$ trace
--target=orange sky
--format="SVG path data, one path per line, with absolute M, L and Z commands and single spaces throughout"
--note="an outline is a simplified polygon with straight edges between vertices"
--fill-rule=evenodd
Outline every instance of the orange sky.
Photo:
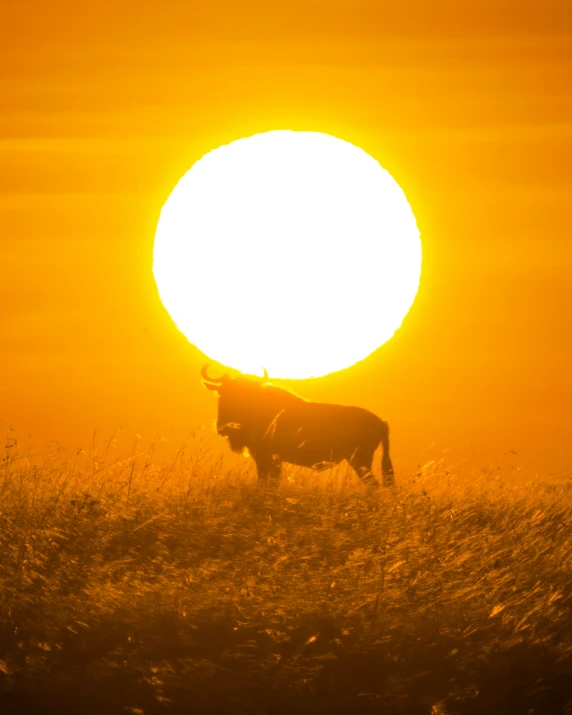
M 159 211 L 176 181 L 202 154 L 223 143 L 261 131 L 286 128 L 329 132 L 363 147 L 394 175 L 409 197 L 423 235 L 424 271 L 418 300 L 397 336 L 368 360 L 342 373 L 296 386 L 303 396 L 370 407 L 392 424 L 395 461 L 404 465 L 450 450 L 455 457 L 474 456 L 483 464 L 502 464 L 506 451 L 515 450 L 519 465 L 551 472 L 572 468 L 572 258 L 570 196 L 572 180 L 572 6 L 559 0 L 471 0 L 462 3 L 355 0 L 181 2 L 91 2 L 6 0 L 0 10 L 0 430 L 14 427 L 22 443 L 42 448 L 52 438 L 69 447 L 87 446 L 96 427 L 104 437 L 123 424 L 126 433 L 161 434 L 176 448 L 193 425 L 210 424 L 216 412 L 213 396 L 201 387 L 198 370 L 204 359 L 175 328 L 159 302 L 151 274 L 152 242 Z

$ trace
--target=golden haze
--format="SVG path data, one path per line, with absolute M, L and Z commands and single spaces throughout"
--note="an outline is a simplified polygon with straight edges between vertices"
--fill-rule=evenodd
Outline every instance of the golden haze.
M 424 271 L 417 300 L 394 340 L 355 368 L 296 387 L 305 397 L 365 406 L 391 422 L 395 460 L 411 464 L 433 443 L 436 454 L 447 448 L 458 458 L 473 454 L 482 462 L 495 464 L 512 449 L 514 462 L 547 471 L 566 470 L 572 463 L 570 440 L 572 392 L 570 308 L 572 300 L 569 194 L 572 176 L 571 9 L 562 2 L 471 1 L 454 8 L 448 3 L 313 2 L 199 4 L 178 2 L 138 3 L 4 2 L 0 41 L 3 100 L 0 112 L 0 265 L 1 345 L 0 426 L 39 447 L 54 438 L 71 448 L 89 443 L 94 427 L 107 436 L 122 424 L 126 433 L 167 437 L 166 449 L 175 449 L 193 425 L 211 423 L 216 406 L 201 386 L 198 371 L 203 360 L 171 323 L 159 301 L 151 274 L 152 242 L 159 211 L 176 179 L 208 150 L 242 136 L 280 128 L 328 132 L 362 147 L 394 175 L 413 207 L 423 239 Z M 249 316 L 237 316 L 246 334 L 265 328 Z M 216 259 L 209 269 L 216 289 Z M 209 311 L 207 293 L 199 310 Z

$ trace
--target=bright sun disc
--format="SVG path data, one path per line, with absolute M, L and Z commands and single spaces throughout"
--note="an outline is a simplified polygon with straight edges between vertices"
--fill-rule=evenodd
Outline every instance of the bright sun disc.
M 352 144 L 325 134 L 310 132 L 272 131 L 232 142 L 205 155 L 179 181 L 161 211 L 155 238 L 153 271 L 163 303 L 184 335 L 211 359 L 249 374 L 261 374 L 264 365 L 271 377 L 298 378 L 323 375 L 355 364 L 391 338 L 412 305 L 418 288 L 421 269 L 421 243 L 414 215 L 400 186 L 371 156 Z

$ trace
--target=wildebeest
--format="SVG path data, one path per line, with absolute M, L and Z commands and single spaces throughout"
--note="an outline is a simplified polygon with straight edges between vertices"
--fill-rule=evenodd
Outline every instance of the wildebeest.
M 308 401 L 287 390 L 271 384 L 266 373 L 263 379 L 224 376 L 215 380 L 208 376 L 208 363 L 201 370 L 205 388 L 219 393 L 217 433 L 227 438 L 233 451 L 239 453 L 248 452 L 255 461 L 259 480 L 265 483 L 279 478 L 282 462 L 320 470 L 326 469 L 346 459 L 363 483 L 372 487 L 379 487 L 379 483 L 371 470 L 374 454 L 379 444 L 383 446 L 382 471 L 384 486 L 393 486 L 394 473 L 389 451 L 389 429 L 387 423 L 367 410 L 357 407 Z

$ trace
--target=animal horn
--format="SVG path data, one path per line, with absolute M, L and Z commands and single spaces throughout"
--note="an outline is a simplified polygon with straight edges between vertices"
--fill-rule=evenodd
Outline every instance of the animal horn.
M 202 367 L 201 371 L 201 375 L 205 381 L 212 383 L 222 383 L 223 378 L 215 379 L 214 379 L 208 375 L 208 369 L 211 364 L 212 363 L 207 363 Z
M 264 374 L 262 380 L 265 382 L 269 380 L 269 376 L 267 371 L 266 368 L 263 367 L 263 370 Z

